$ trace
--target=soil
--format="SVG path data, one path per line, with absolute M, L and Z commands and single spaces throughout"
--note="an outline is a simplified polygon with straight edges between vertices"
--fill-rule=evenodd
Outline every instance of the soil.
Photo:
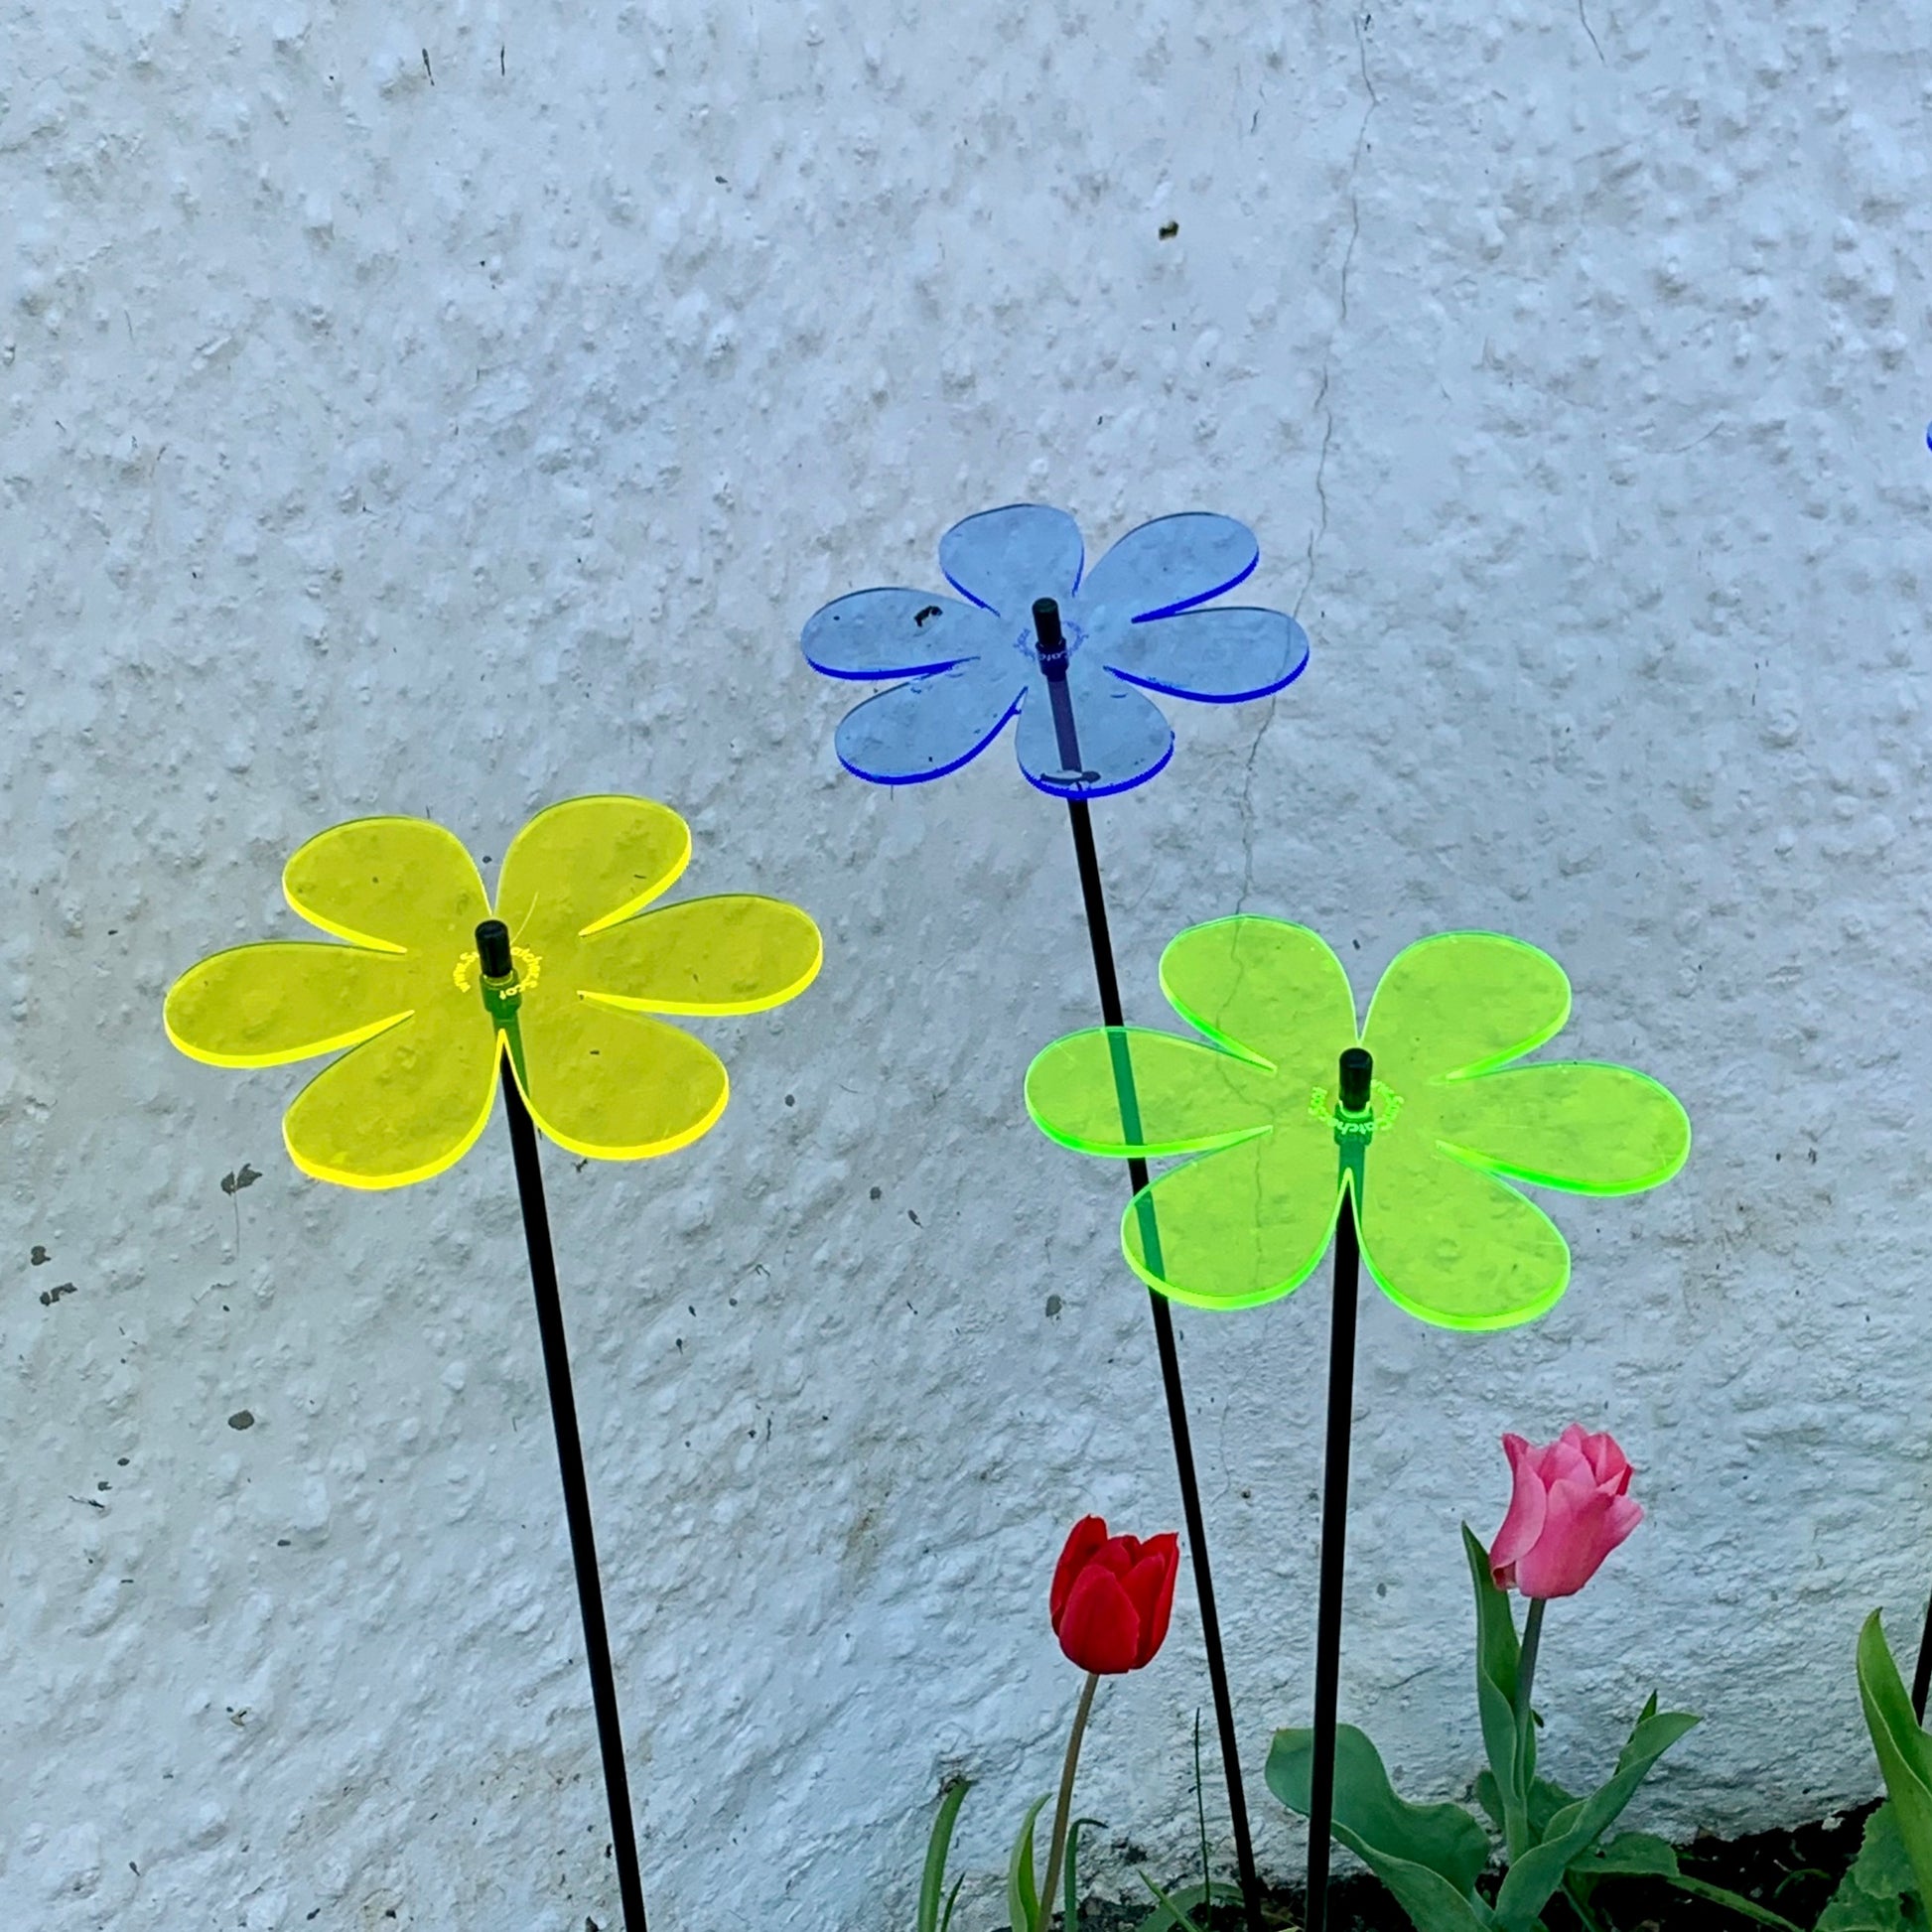
M 1678 1851 L 1685 1873 L 1743 1895 L 1805 1928 L 1812 1927 L 1859 1850 L 1869 1805 L 1823 1820 L 1731 1841 L 1705 1836 Z M 1597 1887 L 1593 1910 L 1604 1932 L 1748 1932 L 1753 1922 L 1713 1902 L 1649 1879 L 1612 1879 Z M 1412 1932 L 1410 1921 L 1373 1876 L 1355 1873 L 1341 1880 L 1330 1892 L 1329 1932 Z M 1150 1906 L 1095 1903 L 1081 1907 L 1079 1932 L 1133 1932 L 1147 1917 Z M 1295 1932 L 1304 1925 L 1305 1896 L 1299 1887 L 1267 1891 L 1263 1919 L 1272 1932 Z M 1554 1900 L 1544 1915 L 1551 1932 L 1583 1932 L 1566 1903 Z M 1204 1932 L 1240 1932 L 1240 1913 L 1222 1905 L 1211 1920 L 1195 1915 Z

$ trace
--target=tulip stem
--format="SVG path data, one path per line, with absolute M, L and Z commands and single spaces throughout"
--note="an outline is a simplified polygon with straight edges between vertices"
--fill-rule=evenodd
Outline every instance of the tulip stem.
M 1254 1857 L 1233 1713 L 1172 1309 L 1167 1299 L 1150 1286 L 1148 1293 L 1160 1363 L 1217 1726 L 1238 1873 L 1249 1932 L 1262 1932 L 1260 1882 Z M 1067 806 L 1103 1025 L 1118 1031 L 1125 1023 L 1104 894 L 1087 799 L 1068 795 Z M 1033 610 L 1037 647 L 1053 704 L 1058 750 L 1069 775 L 1085 780 L 1065 673 L 1067 652 L 1056 606 L 1043 599 Z M 1126 1167 L 1146 1255 L 1157 1273 L 1161 1264 L 1160 1238 L 1145 1160 L 1129 1157 Z M 1114 1061 L 1123 1121 L 1132 1131 L 1138 1127 L 1138 1106 L 1128 1054 L 1117 1049 Z
M 1089 1672 L 1078 1705 L 1067 1743 L 1044 1875 L 1039 1897 L 1038 1932 L 1046 1932 L 1052 1917 L 1054 1892 L 1062 1864 L 1069 1825 L 1072 1793 L 1080 1748 L 1099 1678 L 1099 1673 Z M 1073 1932 L 1070 1919 L 1063 1932 Z
M 1534 1719 L 1531 1700 L 1539 1653 L 1546 1599 L 1532 1596 L 1529 1602 L 1520 1648 L 1517 1683 L 1515 1782 L 1526 1833 L 1535 1764 Z M 1512 1862 L 1529 1849 L 1527 1845 L 1509 1847 Z

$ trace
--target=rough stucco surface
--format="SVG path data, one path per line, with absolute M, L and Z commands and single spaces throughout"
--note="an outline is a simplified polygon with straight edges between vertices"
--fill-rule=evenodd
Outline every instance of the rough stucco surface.
M 1030 494 L 1073 508 L 1097 548 L 1146 515 L 1197 505 L 1244 515 L 1265 546 L 1253 595 L 1300 611 L 1315 659 L 1272 706 L 1181 708 L 1169 773 L 1097 813 L 1131 1014 L 1158 1020 L 1157 950 L 1181 925 L 1243 906 L 1310 920 L 1372 977 L 1421 932 L 1493 924 L 1555 950 L 1576 981 L 1575 1051 L 1635 1059 L 1685 1096 L 1701 1139 L 1683 1179 L 1654 1197 L 1571 1207 L 1574 1291 L 1530 1331 L 1461 1339 L 1365 1308 L 1344 1703 L 1418 1796 L 1460 1790 L 1477 1759 L 1457 1520 L 1501 1517 L 1499 1431 L 1611 1426 L 1637 1460 L 1649 1521 L 1545 1642 L 1550 1761 L 1599 1775 L 1646 1693 L 1707 1715 L 1634 1814 L 1666 1831 L 1770 1825 L 1873 1791 L 1849 1663 L 1860 1616 L 1882 1601 L 1904 1647 L 1928 1579 L 1926 1219 L 1925 390 L 1932 28 L 1913 10 L 1618 4 L 1340 8 L 638 4 L 605 8 L 48 0 L 10 10 L 0 62 L 6 1021 L 0 1392 L 0 1921 L 13 1928 L 611 1928 L 616 1908 L 547 1414 L 500 1123 L 454 1174 L 378 1199 L 302 1181 L 278 1146 L 294 1073 L 223 1074 L 175 1057 L 158 1026 L 168 980 L 214 946 L 298 929 L 277 892 L 281 859 L 320 824 L 369 810 L 431 813 L 491 857 L 534 807 L 582 789 L 633 788 L 678 804 L 698 838 L 689 889 L 781 892 L 822 918 L 827 968 L 794 1008 L 705 1030 L 733 1066 L 734 1105 L 701 1146 L 639 1170 L 548 1163 L 655 1926 L 901 1927 L 941 1774 L 973 1775 L 958 1856 L 983 1876 L 1053 1770 L 1076 1682 L 1044 1628 L 1043 1587 L 1064 1525 L 1089 1506 L 1145 1530 L 1179 1520 L 1144 1300 L 1116 1257 L 1120 1174 L 1046 1146 L 1018 1104 L 1030 1052 L 1093 1011 L 1063 813 L 1020 784 L 1007 746 L 946 783 L 886 796 L 843 776 L 829 747 L 844 693 L 798 661 L 796 627 L 827 597 L 873 582 L 934 583 L 933 543 L 958 514 Z M 1184 1320 L 1184 1351 L 1263 1860 L 1287 1876 L 1300 1846 L 1259 1780 L 1268 1734 L 1309 1700 L 1326 1287 L 1251 1314 Z M 1191 1834 L 1187 1736 L 1207 1687 L 1188 1586 L 1166 1653 L 1102 1696 L 1081 1794 L 1113 1846 L 1181 1869 Z

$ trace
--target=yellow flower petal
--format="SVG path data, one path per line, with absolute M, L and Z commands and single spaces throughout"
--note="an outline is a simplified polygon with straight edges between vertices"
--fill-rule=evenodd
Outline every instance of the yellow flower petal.
M 453 986 L 423 1010 L 330 1064 L 297 1097 L 284 1119 L 284 1139 L 295 1166 L 316 1177 L 358 1188 L 387 1188 L 425 1179 L 456 1164 L 481 1135 L 492 1107 L 498 1047 L 496 1032 L 476 991 L 463 995 Z
M 1562 1235 L 1541 1209 L 1505 1181 L 1449 1157 L 1405 1114 L 1371 1140 L 1365 1158 L 1365 1183 L 1359 1219 L 1363 1256 L 1381 1289 L 1399 1306 L 1425 1321 L 1459 1330 L 1488 1330 L 1518 1325 L 1548 1311 L 1570 1280 L 1570 1256 Z
M 518 1017 L 521 1050 L 518 1080 L 536 1124 L 551 1140 L 579 1155 L 603 1159 L 635 1159 L 669 1153 L 698 1139 L 724 1112 L 730 1086 L 724 1065 L 703 1042 L 666 1023 L 572 994 L 552 994 L 546 986 L 527 999 Z
M 815 978 L 823 958 L 817 925 L 797 906 L 758 896 L 732 895 L 685 900 L 595 931 L 571 957 L 570 975 L 578 989 L 616 1006 L 667 1013 L 715 1015 L 746 1014 L 772 1008 L 796 996 Z
M 625 919 L 663 893 L 684 870 L 692 850 L 688 828 L 676 812 L 654 801 L 621 795 L 594 795 L 561 801 L 534 816 L 513 839 L 500 868 L 496 897 L 496 914 L 510 926 L 512 940 L 559 966 L 568 941 Z
M 428 821 L 403 817 L 373 817 L 343 823 L 312 838 L 291 857 L 284 871 L 284 890 L 290 905 L 312 924 L 352 942 L 391 952 L 414 951 L 452 959 L 471 943 L 475 925 L 487 915 L 487 904 L 477 869 L 461 842 L 444 828 Z
M 200 962 L 174 984 L 164 1006 L 164 1025 L 169 1038 L 184 1054 L 216 1065 L 254 1068 L 303 1059 L 355 1044 L 394 1025 L 413 1005 L 418 977 L 396 953 L 301 941 L 251 944 L 219 952 Z

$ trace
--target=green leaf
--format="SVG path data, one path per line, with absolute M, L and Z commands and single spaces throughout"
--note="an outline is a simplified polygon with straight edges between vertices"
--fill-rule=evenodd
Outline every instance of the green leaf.
M 1335 1835 L 1352 1849 L 1363 1843 L 1379 1854 L 1420 1864 L 1441 1875 L 1458 1894 L 1473 1896 L 1475 1879 L 1488 1863 L 1488 1836 L 1469 1814 L 1453 1802 L 1424 1805 L 1407 1802 L 1394 1791 L 1372 1740 L 1354 1725 L 1337 1726 L 1333 1807 Z M 1313 1763 L 1313 1731 L 1290 1728 L 1277 1731 L 1264 1771 L 1269 1787 L 1288 1808 L 1305 1817 L 1309 1814 Z
M 1499 1789 L 1493 1772 L 1486 1768 L 1477 1773 L 1473 1783 L 1472 1794 L 1477 1804 L 1498 1832 L 1504 1828 L 1504 1817 Z
M 1090 1826 L 1100 1830 L 1103 1822 L 1089 1817 L 1072 1820 L 1069 1826 L 1063 1863 L 1063 1925 L 1067 1932 L 1071 1932 L 1077 1921 L 1077 1866 L 1079 1835 L 1083 1827 Z
M 1914 1872 L 1899 1830 L 1893 1805 L 1883 1804 L 1866 1821 L 1861 1852 L 1818 1921 L 1817 1932 L 1921 1932 L 1925 1922 L 1922 1906 L 1908 1918 L 1906 1896 L 1916 1903 Z
M 939 1932 L 951 1932 L 951 1928 L 958 1894 L 963 1885 L 963 1876 L 955 1880 L 951 1891 L 948 1895 L 940 1925 Z
M 1683 1873 L 1674 1848 L 1666 1841 L 1650 1834 L 1631 1832 L 1620 1834 L 1605 1846 L 1587 1851 L 1570 1865 L 1567 1878 L 1592 1886 L 1597 1879 L 1620 1876 L 1657 1878 L 1754 1921 L 1790 1932 L 1801 1932 L 1792 1921 L 1742 1895 Z
M 1748 1898 L 1729 1890 L 1688 1875 L 1680 1875 L 1668 1881 L 1678 1889 L 1721 1905 L 1741 1916 L 1784 1932 L 1803 1932 L 1794 1922 Z
M 1191 1923 L 1190 1914 L 1202 1904 L 1241 1904 L 1243 1895 L 1237 1886 L 1214 1880 L 1210 1885 L 1192 1884 L 1170 1895 L 1149 1884 L 1160 1903 L 1136 1928 L 1136 1932 L 1172 1932 L 1173 1928 Z M 1149 1883 L 1141 1873 L 1144 1883 Z
M 1622 1753 L 1613 1777 L 1589 1798 L 1563 1808 L 1550 1821 L 1546 1838 L 1514 1863 L 1498 1893 L 1494 1915 L 1503 1932 L 1531 1932 L 1543 1907 L 1563 1881 L 1566 1868 L 1579 1859 L 1618 1817 L 1655 1761 L 1700 1722 L 1691 1714 L 1660 1714 L 1640 1720 Z
M 1182 1895 L 1171 1897 L 1142 1872 L 1136 1872 L 1157 1902 L 1156 1908 L 1141 1924 L 1136 1932 L 1201 1932 L 1182 1904 Z
M 939 1932 L 940 1899 L 950 1845 L 958 1813 L 971 1781 L 961 1778 L 949 1783 L 942 1793 L 940 1808 L 930 1834 L 918 1898 L 916 1932 Z
M 1008 1907 L 1011 1932 L 1041 1932 L 1041 1912 L 1036 1890 L 1034 1862 L 1034 1840 L 1035 1820 L 1051 1794 L 1043 1793 L 1029 1809 L 1016 1839 L 1010 1861 L 1008 1879 Z
M 1519 1683 L 1520 1643 L 1508 1594 L 1493 1584 L 1486 1549 L 1464 1523 L 1462 1537 L 1474 1589 L 1476 1613 L 1476 1683 L 1479 1719 L 1490 1772 L 1503 1811 L 1499 1822 L 1509 1845 L 1521 1844 L 1528 1837 L 1525 1798 L 1518 1785 L 1515 1700 Z
M 1680 1874 L 1675 1849 L 1662 1838 L 1639 1832 L 1620 1833 L 1606 1845 L 1592 1848 L 1573 1863 L 1571 1868 L 1574 1874 L 1586 1877 L 1616 1876 L 1648 1876 L 1675 1878 Z
M 1539 1842 L 1547 1836 L 1552 1820 L 1560 1813 L 1578 1803 L 1574 1795 L 1553 1781 L 1538 1777 L 1533 1780 L 1528 1801 L 1528 1816 L 1532 1841 Z
M 1874 1610 L 1863 1626 L 1857 1647 L 1857 1675 L 1864 1715 L 1889 1797 L 1893 1824 L 1914 1874 L 1918 1898 L 1932 1905 L 1932 1739 L 1919 1725 L 1881 1627 L 1880 1612 Z

